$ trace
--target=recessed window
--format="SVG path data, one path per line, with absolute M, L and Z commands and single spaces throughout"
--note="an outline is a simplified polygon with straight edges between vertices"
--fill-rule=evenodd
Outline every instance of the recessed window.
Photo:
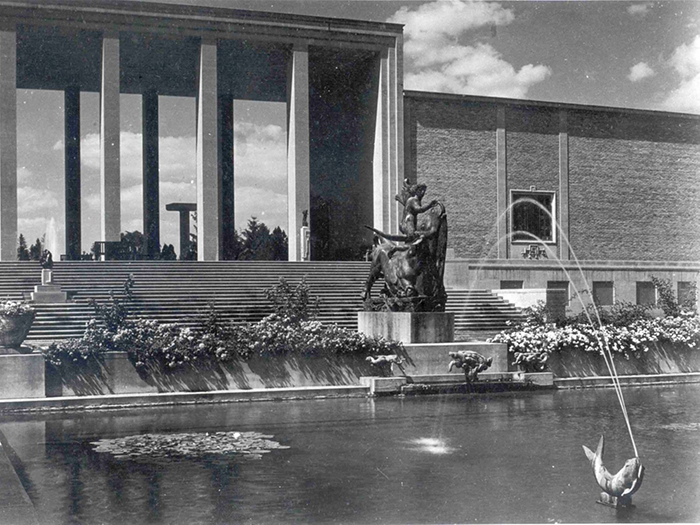
M 548 192 L 526 191 L 513 191 L 511 195 L 512 209 L 511 214 L 512 240 L 517 241 L 535 242 L 539 240 L 549 242 L 555 242 L 554 231 L 554 193 Z
M 656 304 L 656 288 L 653 282 L 647 281 L 638 281 L 636 284 L 636 303 L 640 305 L 649 304 Z
M 523 287 L 523 281 L 521 280 L 501 280 L 500 283 L 500 289 L 522 289 Z
M 614 289 L 612 281 L 594 281 L 592 291 L 594 300 L 597 304 L 602 305 L 613 305 L 614 301 Z
M 547 289 L 552 290 L 565 290 L 568 294 L 569 286 L 569 281 L 547 281 Z
M 684 281 L 678 281 L 677 286 L 677 291 L 678 301 L 681 305 L 687 303 L 696 299 L 696 286 L 694 282 Z

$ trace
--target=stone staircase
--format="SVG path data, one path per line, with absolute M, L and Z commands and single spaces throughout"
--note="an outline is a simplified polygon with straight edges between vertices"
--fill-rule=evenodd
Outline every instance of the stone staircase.
M 120 298 L 124 282 L 130 274 L 134 278 L 133 299 L 128 306 L 131 316 L 194 325 L 207 314 L 210 305 L 214 306 L 221 317 L 236 322 L 257 321 L 272 311 L 263 291 L 276 284 L 283 278 L 293 285 L 305 278 L 313 294 L 321 299 L 320 321 L 356 329 L 356 312 L 362 308 L 360 297 L 369 268 L 368 262 L 320 262 L 238 261 L 209 262 L 163 261 L 136 261 L 74 262 L 56 262 L 53 271 L 54 282 L 68 293 L 69 302 L 58 304 L 37 304 L 37 317 L 27 340 L 48 340 L 81 336 L 87 320 L 94 314 L 89 299 L 106 302 L 112 290 Z M 513 306 L 486 290 L 448 290 L 447 311 L 456 312 L 456 332 L 496 332 L 504 328 L 506 321 L 519 318 L 519 311 Z M 0 300 L 28 298 L 34 286 L 40 283 L 41 267 L 35 262 L 0 262 Z M 376 295 L 382 286 L 378 281 L 373 289 Z

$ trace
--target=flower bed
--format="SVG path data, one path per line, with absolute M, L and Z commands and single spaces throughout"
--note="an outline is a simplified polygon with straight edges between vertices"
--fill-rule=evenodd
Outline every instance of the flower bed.
M 107 369 L 107 355 L 116 352 L 127 356 L 141 380 L 129 379 L 134 384 L 145 381 L 159 391 L 179 390 L 202 390 L 267 386 L 305 386 L 303 374 L 312 376 L 309 385 L 328 384 L 357 384 L 358 373 L 369 373 L 369 366 L 364 360 L 367 356 L 402 353 L 402 344 L 331 325 L 323 325 L 312 318 L 317 308 L 317 302 L 311 299 L 304 281 L 294 289 L 283 281 L 267 293 L 276 311 L 257 323 L 234 324 L 222 321 L 213 307 L 195 328 L 172 324 L 160 324 L 152 320 L 130 320 L 124 302 L 113 297 L 111 304 L 95 305 L 95 317 L 88 323 L 83 337 L 51 344 L 43 353 L 55 380 L 48 389 L 62 391 L 65 384 L 72 392 L 111 389 L 109 382 L 102 379 L 114 374 Z M 122 376 L 131 373 L 120 368 L 116 374 Z
M 641 360 L 643 355 L 649 352 L 659 353 L 678 352 L 685 353 L 695 351 L 700 343 L 700 318 L 693 313 L 682 313 L 677 316 L 638 319 L 631 322 L 628 326 L 608 325 L 594 326 L 590 324 L 577 323 L 560 326 L 553 323 L 539 323 L 530 321 L 495 336 L 490 342 L 506 343 L 514 363 L 527 371 L 543 371 L 555 355 L 558 363 L 566 362 L 565 353 L 591 354 L 596 356 L 593 361 L 601 364 L 591 368 L 607 375 L 607 369 L 601 355 L 603 351 L 609 351 L 615 358 L 615 362 L 635 360 L 639 363 L 651 361 L 649 359 Z M 643 373 L 639 368 L 632 366 L 629 373 Z

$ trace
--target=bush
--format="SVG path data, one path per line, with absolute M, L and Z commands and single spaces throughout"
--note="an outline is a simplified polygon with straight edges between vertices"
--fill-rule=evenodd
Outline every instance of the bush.
M 235 359 L 245 360 L 254 356 L 269 357 L 290 355 L 311 356 L 327 356 L 353 354 L 364 356 L 399 353 L 403 347 L 400 343 L 372 337 L 333 325 L 324 325 L 314 319 L 318 310 L 318 300 L 312 297 L 308 285 L 303 281 L 293 288 L 282 279 L 279 284 L 266 291 L 266 296 L 272 301 L 275 312 L 256 323 L 237 324 L 223 322 L 213 305 L 194 329 L 173 324 L 159 324 L 152 320 L 128 320 L 126 306 L 113 296 L 109 305 L 95 305 L 95 318 L 90 321 L 82 338 L 55 343 L 44 351 L 45 358 L 57 367 L 65 363 L 80 363 L 92 358 L 98 358 L 106 351 L 125 351 L 134 365 L 143 372 L 154 366 L 167 370 L 199 362 L 228 362 Z M 125 285 L 125 295 L 130 296 Z
M 573 349 L 600 353 L 606 348 L 627 358 L 633 355 L 653 349 L 658 343 L 682 344 L 695 349 L 700 343 L 700 318 L 687 312 L 679 316 L 671 317 L 638 319 L 627 326 L 609 325 L 594 326 L 580 323 L 559 327 L 553 324 L 522 324 L 510 330 L 502 332 L 488 341 L 507 344 L 509 352 L 513 354 L 514 362 L 526 370 L 535 363 L 541 370 L 552 352 Z
M 266 298 L 272 303 L 273 309 L 275 314 L 291 323 L 295 323 L 315 318 L 319 312 L 320 302 L 319 298 L 312 296 L 309 285 L 306 282 L 304 277 L 296 287 L 290 286 L 285 279 L 281 278 L 278 284 L 266 290 L 265 293 Z

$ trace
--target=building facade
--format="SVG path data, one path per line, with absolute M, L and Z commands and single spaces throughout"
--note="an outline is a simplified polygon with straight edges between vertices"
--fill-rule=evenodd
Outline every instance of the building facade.
M 649 289 L 651 275 L 670 280 L 681 296 L 696 281 L 700 258 L 700 116 L 650 111 L 480 97 L 408 92 L 404 93 L 406 176 L 428 185 L 430 196 L 443 199 L 450 214 L 451 279 L 454 286 L 502 289 L 567 287 L 574 297 L 580 291 L 586 300 L 650 302 L 655 291 Z
M 651 275 L 670 279 L 681 293 L 697 281 L 700 267 L 700 117 L 672 113 L 403 91 L 402 29 L 401 25 L 225 9 L 110 0 L 0 1 L 0 260 L 14 260 L 17 242 L 17 89 L 48 89 L 64 91 L 65 142 L 65 258 L 79 259 L 81 242 L 80 149 L 80 92 L 100 93 L 101 240 L 117 241 L 121 232 L 120 201 L 120 94 L 141 94 L 143 120 L 143 229 L 149 253 L 160 245 L 159 212 L 158 96 L 192 96 L 196 101 L 196 164 L 199 261 L 231 259 L 234 225 L 233 99 L 286 102 L 289 259 L 342 260 L 361 258 L 372 241 L 365 224 L 395 234 L 401 213 L 394 198 L 405 178 L 428 184 L 429 198 L 443 199 L 449 214 L 448 286 L 500 289 L 563 288 L 608 300 L 648 301 Z M 310 231 L 310 251 L 302 233 Z
M 14 260 L 17 240 L 17 89 L 51 89 L 65 92 L 65 197 L 66 259 L 78 259 L 81 245 L 80 172 L 80 91 L 92 91 L 100 94 L 101 214 L 101 241 L 118 241 L 122 230 L 120 212 L 120 93 L 142 95 L 143 131 L 143 229 L 149 254 L 159 247 L 158 136 L 158 96 L 167 95 L 196 98 L 196 163 L 199 260 L 230 259 L 234 227 L 233 99 L 286 102 L 287 108 L 287 161 L 289 259 L 300 260 L 302 249 L 301 229 L 304 213 L 318 236 L 312 248 L 318 258 L 344 257 L 350 246 L 371 242 L 366 229 L 349 235 L 345 224 L 359 223 L 389 230 L 394 228 L 398 211 L 393 196 L 403 171 L 402 27 L 398 25 L 201 7 L 107 0 L 50 1 L 0 2 L 0 260 Z

